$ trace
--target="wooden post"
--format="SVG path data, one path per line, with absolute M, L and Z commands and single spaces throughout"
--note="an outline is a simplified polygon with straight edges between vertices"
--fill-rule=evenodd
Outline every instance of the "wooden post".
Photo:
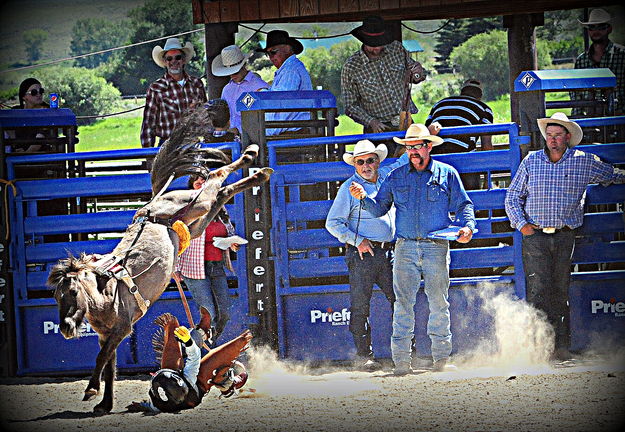
M 221 51 L 224 47 L 235 44 L 235 34 L 238 27 L 238 23 L 216 23 L 214 24 L 205 24 L 206 69 L 207 95 L 208 99 L 220 98 L 223 87 L 229 82 L 230 77 L 217 77 L 212 74 L 211 69 L 211 65 L 214 58 L 221 53 Z
M 524 92 L 514 93 L 514 81 L 522 71 L 538 69 L 536 47 L 535 26 L 544 24 L 544 18 L 542 13 L 536 14 L 506 15 L 503 22 L 504 27 L 508 29 L 508 44 L 510 75 L 511 120 L 519 124 L 521 135 L 532 135 L 531 149 L 541 148 L 540 134 L 535 119 L 545 117 L 545 101 L 543 92 Z

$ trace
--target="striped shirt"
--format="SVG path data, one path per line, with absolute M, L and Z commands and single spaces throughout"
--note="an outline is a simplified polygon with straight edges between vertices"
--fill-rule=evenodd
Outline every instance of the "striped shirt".
M 181 86 L 167 71 L 164 76 L 160 78 L 150 85 L 147 92 L 140 137 L 142 147 L 154 147 L 157 137 L 161 137 L 161 142 L 167 139 L 171 134 L 177 122 L 185 111 L 187 111 L 193 102 L 207 102 L 206 93 L 203 83 L 199 78 L 193 77 L 184 72 L 184 82 Z
M 313 90 L 311 79 L 309 74 L 305 66 L 295 55 L 290 55 L 275 73 L 273 82 L 269 90 L 272 91 L 288 91 Z M 277 121 L 310 120 L 310 112 L 271 112 L 266 114 L 266 121 Z M 294 128 L 270 128 L 266 130 L 266 135 L 270 136 L 279 134 L 286 131 L 298 131 L 300 127 Z
M 493 112 L 487 104 L 476 98 L 464 95 L 443 98 L 433 106 L 426 120 L 425 125 L 428 126 L 434 122 L 438 122 L 444 127 L 467 126 L 493 123 Z M 432 154 L 473 151 L 476 148 L 477 136 L 470 136 L 466 137 L 445 137 L 443 144 L 433 148 Z
M 592 183 L 625 183 L 625 172 L 601 161 L 596 155 L 573 149 L 568 149 L 557 163 L 552 163 L 544 150 L 531 152 L 524 158 L 507 191 L 505 201 L 505 209 L 513 228 L 519 229 L 529 223 L 544 227 L 562 228 L 566 226 L 576 228 L 583 224 L 583 209 L 587 186 Z
M 625 47 L 610 41 L 599 63 L 595 63 L 591 58 L 593 50 L 594 44 L 590 46 L 589 51 L 583 53 L 575 60 L 575 69 L 604 68 L 608 68 L 615 74 L 616 80 L 616 89 L 611 94 L 611 101 L 613 104 L 615 96 L 617 101 L 613 108 L 617 114 L 622 114 L 625 108 Z M 591 91 L 577 91 L 571 93 L 571 99 L 576 100 L 596 100 Z M 574 108 L 572 112 L 573 115 L 583 115 L 592 109 L 588 107 Z M 597 89 L 598 97 L 604 98 L 605 91 Z
M 409 86 L 405 81 L 406 70 L 416 63 L 410 56 L 399 41 L 394 41 L 385 46 L 382 56 L 377 59 L 369 59 L 362 49 L 352 55 L 343 66 L 341 74 L 341 86 L 346 115 L 362 125 L 368 125 L 371 120 L 375 119 L 398 126 L 399 122 L 399 115 Z M 410 99 L 410 113 L 417 113 L 418 109 Z
M 192 279 L 206 279 L 204 266 L 205 258 L 205 248 L 206 238 L 208 227 L 199 237 L 192 239 L 189 246 L 179 257 L 175 270 L 181 272 L 184 277 Z M 231 224 L 226 224 L 227 236 L 234 235 L 234 229 Z

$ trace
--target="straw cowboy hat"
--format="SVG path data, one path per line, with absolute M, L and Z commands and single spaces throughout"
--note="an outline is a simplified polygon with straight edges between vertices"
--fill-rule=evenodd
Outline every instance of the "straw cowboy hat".
M 183 52 L 187 60 L 189 60 L 195 56 L 195 52 L 192 44 L 188 42 L 183 46 L 178 38 L 168 38 L 163 48 L 159 46 L 154 46 L 152 53 L 152 57 L 155 63 L 159 66 L 164 68 L 166 67 L 166 63 L 164 59 L 165 54 L 170 50 L 179 50 Z
M 587 22 L 583 22 L 579 19 L 580 24 L 585 26 L 592 25 L 609 23 L 612 18 L 610 14 L 606 11 L 602 9 L 594 9 L 589 13 L 589 18 Z
M 546 139 L 546 127 L 550 124 L 557 124 L 563 126 L 572 135 L 568 146 L 573 147 L 580 143 L 583 137 L 583 133 L 581 127 L 577 123 L 570 121 L 564 113 L 556 112 L 549 118 L 545 118 L 537 119 L 538 126 L 543 137 Z
M 364 19 L 362 25 L 353 29 L 350 33 L 365 45 L 372 47 L 378 47 L 386 45 L 392 42 L 392 36 L 387 30 L 383 18 L 376 16 L 369 16 Z
M 425 125 L 421 124 L 411 124 L 407 130 L 404 139 L 393 137 L 393 140 L 397 143 L 404 145 L 409 141 L 424 140 L 430 141 L 434 147 L 441 144 L 445 141 L 443 139 L 435 135 L 431 135 L 428 129 Z
M 253 54 L 253 53 L 244 54 L 237 45 L 231 45 L 222 49 L 220 54 L 213 59 L 211 66 L 212 73 L 216 76 L 228 76 L 236 73 L 240 71 L 247 61 Z
M 265 48 L 259 48 L 255 50 L 258 52 L 266 52 L 270 48 L 277 45 L 290 45 L 293 49 L 295 55 L 299 54 L 303 52 L 304 48 L 301 42 L 294 38 L 289 36 L 288 32 L 281 30 L 271 30 L 267 35 Z
M 343 159 L 346 163 L 350 165 L 354 165 L 354 157 L 363 155 L 368 154 L 376 154 L 381 162 L 387 157 L 388 150 L 385 144 L 381 144 L 376 147 L 371 141 L 367 140 L 358 141 L 354 147 L 353 152 L 347 152 L 343 154 Z

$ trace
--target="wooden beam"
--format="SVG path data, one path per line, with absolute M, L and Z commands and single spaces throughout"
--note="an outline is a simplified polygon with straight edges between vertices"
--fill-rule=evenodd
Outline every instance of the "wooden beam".
M 319 0 L 300 0 L 299 5 L 299 16 L 317 16 L 319 13 Z
M 280 16 L 288 18 L 289 17 L 295 17 L 300 16 L 299 11 L 299 4 L 298 0 L 279 0 L 280 6 Z
M 240 18 L 242 22 L 255 21 L 260 17 L 260 11 L 259 0 L 250 0 L 246 1 L 244 5 L 241 3 L 239 11 Z
M 270 20 L 280 18 L 280 3 L 275 0 L 259 0 L 260 14 L 260 19 L 256 22 L 261 22 L 266 20 Z

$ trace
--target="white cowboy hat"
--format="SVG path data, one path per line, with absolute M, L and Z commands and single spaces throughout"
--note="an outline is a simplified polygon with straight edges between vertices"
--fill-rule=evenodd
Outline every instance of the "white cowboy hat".
M 188 42 L 183 46 L 178 38 L 168 38 L 163 48 L 159 46 L 154 46 L 152 53 L 152 57 L 155 63 L 159 66 L 164 68 L 166 67 L 166 63 L 164 59 L 164 55 L 170 50 L 179 50 L 183 52 L 185 56 L 186 60 L 190 60 L 195 56 L 195 52 L 192 44 Z
M 347 152 L 343 154 L 343 159 L 346 163 L 350 165 L 354 165 L 354 157 L 363 155 L 368 154 L 376 154 L 381 162 L 387 157 L 388 152 L 387 145 L 381 144 L 376 147 L 371 141 L 367 140 L 361 140 L 356 143 L 353 149 L 353 152 Z
M 433 146 L 441 145 L 444 141 L 443 139 L 437 136 L 431 135 L 430 132 L 426 126 L 422 124 L 417 124 L 415 123 L 410 125 L 406 132 L 404 139 L 393 137 L 393 140 L 397 143 L 404 145 L 408 141 L 422 140 L 426 140 L 431 142 Z
M 246 62 L 254 53 L 249 53 L 244 55 L 240 48 L 236 45 L 231 45 L 222 49 L 220 54 L 215 57 L 212 62 L 211 69 L 214 76 L 227 76 L 239 72 Z
M 610 14 L 606 11 L 602 9 L 594 9 L 590 12 L 589 17 L 587 22 L 583 22 L 579 20 L 580 24 L 585 26 L 599 24 L 609 23 L 612 18 Z
M 563 126 L 571 134 L 571 138 L 569 144 L 570 147 L 573 147 L 580 143 L 583 137 L 583 133 L 581 128 L 578 124 L 574 122 L 569 120 L 565 114 L 561 112 L 556 112 L 549 118 L 545 118 L 537 119 L 538 126 L 543 137 L 546 139 L 546 127 L 550 124 L 557 124 Z

